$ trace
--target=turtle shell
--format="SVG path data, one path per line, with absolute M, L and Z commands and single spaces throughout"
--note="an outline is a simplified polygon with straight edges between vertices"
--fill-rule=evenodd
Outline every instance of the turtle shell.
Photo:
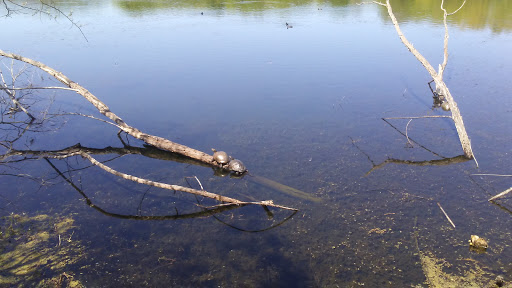
M 450 107 L 448 103 L 449 102 L 444 101 L 446 102 L 444 102 L 441 104 L 441 108 L 445 111 L 450 111 Z
M 228 163 L 230 159 L 227 153 L 223 151 L 216 151 L 215 153 L 214 151 L 213 157 L 216 162 L 220 164 L 224 164 Z
M 229 166 L 228 166 L 230 170 L 236 173 L 243 173 L 247 170 L 242 161 L 236 159 L 229 161 Z

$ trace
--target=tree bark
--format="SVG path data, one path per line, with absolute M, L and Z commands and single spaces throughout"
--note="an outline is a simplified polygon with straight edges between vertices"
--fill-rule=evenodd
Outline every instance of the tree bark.
M 213 166 L 218 166 L 214 161 L 212 156 L 203 152 L 161 137 L 151 135 L 143 132 L 129 125 L 117 115 L 111 111 L 109 107 L 86 89 L 70 79 L 60 72 L 40 62 L 18 55 L 0 50 L 0 56 L 2 56 L 24 62 L 39 68 L 49 74 L 62 83 L 77 93 L 82 96 L 98 109 L 99 112 L 110 119 L 123 131 L 134 137 L 143 141 L 148 144 L 160 149 L 176 153 L 195 159 Z
M 402 32 L 392 10 L 389 0 L 386 0 L 386 3 L 374 2 L 375 3 L 386 7 L 389 15 L 400 38 L 403 43 L 425 68 L 434 80 L 436 87 L 445 98 L 449 104 L 453 119 L 459 138 L 464 154 L 468 159 L 473 159 L 474 155 L 471 147 L 471 143 L 466 131 L 460 111 L 456 103 L 443 79 L 443 75 L 447 62 L 448 55 L 447 48 L 449 36 L 447 26 L 447 16 L 457 12 L 460 8 L 456 11 L 450 14 L 447 13 L 443 6 L 444 0 L 441 4 L 441 8 L 444 12 L 445 37 L 444 38 L 444 57 L 442 65 L 439 65 L 439 72 L 437 72 L 421 53 L 419 53 L 407 39 Z M 465 1 L 461 6 L 464 5 Z

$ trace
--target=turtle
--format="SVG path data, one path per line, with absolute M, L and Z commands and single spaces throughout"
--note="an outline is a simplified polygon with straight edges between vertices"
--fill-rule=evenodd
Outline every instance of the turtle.
M 471 235 L 471 239 L 469 240 L 470 246 L 471 246 L 478 249 L 486 249 L 488 248 L 488 244 L 486 240 L 476 235 Z
M 217 151 L 214 149 L 212 149 L 214 153 L 213 156 L 214 161 L 222 165 L 228 164 L 227 163 L 231 160 L 229 156 L 226 152 L 222 151 Z
M 241 174 L 248 170 L 246 168 L 242 161 L 241 161 L 237 159 L 234 159 L 230 161 L 228 166 L 229 170 L 233 171 L 234 173 Z
M 449 102 L 444 101 L 441 105 L 441 108 L 445 111 L 450 111 L 450 107 L 448 103 Z

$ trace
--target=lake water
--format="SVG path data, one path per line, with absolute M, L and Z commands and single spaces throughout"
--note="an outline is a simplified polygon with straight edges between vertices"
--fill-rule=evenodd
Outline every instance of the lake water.
M 512 4 L 505 1 L 468 2 L 461 11 L 449 18 L 449 59 L 444 78 L 460 109 L 480 168 L 472 161 L 441 162 L 436 165 L 424 161 L 452 158 L 462 154 L 455 127 L 447 118 L 381 120 L 385 117 L 451 115 L 438 108 L 432 110 L 433 98 L 427 84 L 432 78 L 399 39 L 384 7 L 376 5 L 356 5 L 357 1 L 55 1 L 64 14 L 71 11 L 87 39 L 61 15 L 55 19 L 38 14 L 17 14 L 1 19 L 0 49 L 41 61 L 88 89 L 131 126 L 208 153 L 214 148 L 225 151 L 244 162 L 251 173 L 242 178 L 219 177 L 208 167 L 164 159 L 110 150 L 90 154 L 118 171 L 156 181 L 199 188 L 195 175 L 207 191 L 249 201 L 264 200 L 299 209 L 298 213 L 271 208 L 271 216 L 261 206 L 247 206 L 210 215 L 183 216 L 218 203 L 182 193 L 149 188 L 109 174 L 78 156 L 48 160 L 33 154 L 1 158 L 0 223 L 0 287 L 10 287 L 79 282 L 87 287 L 476 287 L 489 283 L 499 275 L 512 282 L 512 203 L 509 196 L 492 204 L 486 200 L 511 186 L 511 177 L 472 176 L 477 173 L 511 174 L 512 108 L 512 56 Z M 8 122 L 6 95 L 2 94 L 1 154 L 7 154 L 10 149 L 38 151 L 63 149 L 78 143 L 87 148 L 128 148 L 138 152 L 143 143 L 121 134 L 122 143 L 114 126 L 75 115 L 60 115 L 23 133 Z M 438 1 L 392 1 L 393 8 L 404 34 L 435 68 L 442 62 L 444 27 Z M 71 91 L 36 91 L 24 99 L 31 109 L 59 114 L 77 112 L 102 118 L 92 105 Z M 319 201 L 304 199 L 260 183 L 251 174 L 302 190 Z M 28 68 L 17 85 L 58 85 L 41 72 Z M 488 239 L 489 247 L 485 252 L 470 250 L 468 242 L 472 234 Z M 9 82 L 11 60 L 3 58 L 1 70 Z M 445 210 L 457 228 L 453 228 L 438 205 Z M 448 11 L 454 11 L 461 3 L 451 2 Z M 383 163 L 389 159 L 406 160 Z

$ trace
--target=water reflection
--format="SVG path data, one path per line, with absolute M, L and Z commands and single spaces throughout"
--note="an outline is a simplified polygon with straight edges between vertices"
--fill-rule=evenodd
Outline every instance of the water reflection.
M 220 1 L 198 0 L 194 1 L 180 0 L 173 1 L 159 0 L 148 1 L 140 0 L 112 0 L 111 5 L 118 8 L 132 16 L 141 16 L 146 14 L 179 9 L 194 9 L 199 14 L 205 11 L 228 11 L 232 13 L 250 14 L 302 6 L 310 6 L 318 10 L 354 5 L 365 1 L 351 0 L 274 0 L 270 1 L 260 0 L 249 1 L 231 0 Z M 467 1 L 462 10 L 449 17 L 450 24 L 469 29 L 489 29 L 496 33 L 512 29 L 512 1 L 483 0 L 481 1 Z M 390 2 L 399 22 L 420 22 L 425 21 L 442 24 L 443 16 L 439 0 L 395 0 Z M 61 8 L 66 15 L 74 10 L 88 10 L 95 7 L 110 5 L 105 1 L 86 1 L 80 0 L 74 1 L 59 0 L 51 2 L 57 7 Z M 446 1 L 445 6 L 449 12 L 458 8 L 464 0 Z M 379 10 L 380 21 L 389 22 L 389 17 L 384 8 Z M 31 0 L 27 2 L 37 9 L 39 1 Z
M 510 16 L 512 13 L 512 3 L 509 1 L 483 0 L 484 1 L 467 1 L 462 9 L 455 14 L 450 16 L 448 21 L 452 25 L 468 29 L 490 29 L 494 32 L 506 31 L 512 29 L 512 20 Z M 436 0 L 396 0 L 391 2 L 396 15 L 400 22 L 417 22 L 426 21 L 441 24 L 443 20 L 443 15 L 440 9 L 440 1 Z M 445 1 L 445 7 L 449 13 L 455 11 L 463 2 L 463 0 Z M 382 18 L 386 19 L 388 15 L 384 8 L 380 12 Z
M 132 15 L 140 15 L 160 10 L 187 8 L 201 10 L 219 10 L 234 11 L 242 13 L 252 13 L 301 6 L 311 6 L 319 9 L 343 7 L 363 2 L 355 0 L 331 0 L 327 1 L 287 0 L 263 1 L 241 1 L 237 0 L 215 1 L 202 0 L 196 1 L 179 0 L 170 2 L 164 0 L 146 1 L 113 0 L 114 5 Z M 467 1 L 463 9 L 450 17 L 450 23 L 468 29 L 490 29 L 494 32 L 506 31 L 512 29 L 512 5 L 511 1 L 486 0 L 482 1 Z M 444 20 L 439 0 L 396 0 L 391 2 L 396 15 L 400 22 L 416 22 L 427 21 L 440 24 Z M 453 11 L 459 7 L 463 0 L 445 2 L 447 11 Z M 386 9 L 381 9 L 380 16 L 382 21 L 390 21 Z

